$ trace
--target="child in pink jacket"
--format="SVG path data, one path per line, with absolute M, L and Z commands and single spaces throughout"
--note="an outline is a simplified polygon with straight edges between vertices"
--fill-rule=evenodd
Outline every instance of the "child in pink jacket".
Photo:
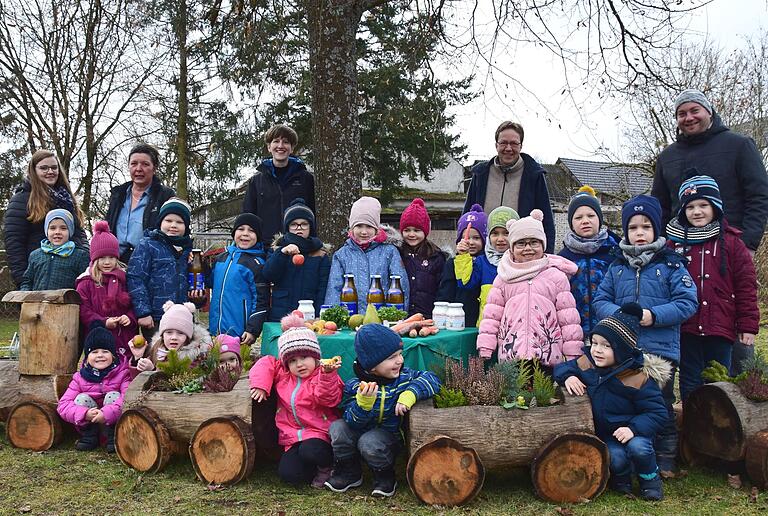
M 328 430 L 332 422 L 340 418 L 336 407 L 342 400 L 344 384 L 336 371 L 342 364 L 320 365 L 321 351 L 315 333 L 303 325 L 303 319 L 294 315 L 287 315 L 281 321 L 283 333 L 278 340 L 278 358 L 264 356 L 250 369 L 249 378 L 252 398 L 259 403 L 266 400 L 273 388 L 277 397 L 277 409 L 275 420 L 279 435 L 278 442 L 286 449 L 279 462 L 278 473 L 283 481 L 296 485 L 311 483 L 313 487 L 321 488 L 330 475 L 333 456 Z
M 106 438 L 106 452 L 115 453 L 114 438 L 114 426 L 121 414 L 123 398 L 131 380 L 126 361 L 117 358 L 114 335 L 99 321 L 92 324 L 84 345 L 84 360 L 80 371 L 75 373 L 66 392 L 59 400 L 57 410 L 63 420 L 75 425 L 81 436 L 75 445 L 78 451 L 88 451 L 99 447 L 99 429 L 102 424 Z
M 543 213 L 535 208 L 528 217 L 507 222 L 510 247 L 504 254 L 498 266 L 498 274 L 489 293 L 479 331 L 477 346 L 480 357 L 488 359 L 497 350 L 499 362 L 515 359 L 538 359 L 548 368 L 582 354 L 583 337 L 579 315 L 568 278 L 577 272 L 577 266 L 572 262 L 557 255 L 545 255 L 546 237 L 542 223 Z

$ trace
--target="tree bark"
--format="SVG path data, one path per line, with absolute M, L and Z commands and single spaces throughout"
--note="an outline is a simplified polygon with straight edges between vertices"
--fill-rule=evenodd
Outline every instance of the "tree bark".
M 188 199 L 188 180 L 187 176 L 188 154 L 188 140 L 187 123 L 189 104 L 188 94 L 187 43 L 187 0 L 179 0 L 178 15 L 175 26 L 179 53 L 179 76 L 177 84 L 179 114 L 178 112 L 176 151 L 177 151 L 178 169 L 176 192 L 181 199 Z

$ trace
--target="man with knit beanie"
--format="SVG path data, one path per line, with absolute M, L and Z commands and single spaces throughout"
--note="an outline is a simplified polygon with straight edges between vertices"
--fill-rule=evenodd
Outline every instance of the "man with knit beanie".
M 373 485 L 372 496 L 391 497 L 396 491 L 395 459 L 403 444 L 401 437 L 402 418 L 417 401 L 434 396 L 440 389 L 440 380 L 431 372 L 412 370 L 403 366 L 402 342 L 399 336 L 389 328 L 379 324 L 369 324 L 361 327 L 356 334 L 354 345 L 357 357 L 353 367 L 357 376 L 346 382 L 344 390 L 346 409 L 342 419 L 335 421 L 329 429 L 335 462 L 333 475 L 324 485 L 335 492 L 343 492 L 362 484 L 361 456 L 373 473 Z
M 606 443 L 610 453 L 610 487 L 622 494 L 632 494 L 632 470 L 638 475 L 641 497 L 646 500 L 657 501 L 663 498 L 662 482 L 656 460 L 654 441 L 658 433 L 669 420 L 660 388 L 671 380 L 671 365 L 661 358 L 643 354 L 637 345 L 642 307 L 635 303 L 628 303 L 596 325 L 591 336 L 591 345 L 585 347 L 582 357 L 556 365 L 554 371 L 554 379 L 572 395 L 588 393 L 591 401 L 596 435 Z

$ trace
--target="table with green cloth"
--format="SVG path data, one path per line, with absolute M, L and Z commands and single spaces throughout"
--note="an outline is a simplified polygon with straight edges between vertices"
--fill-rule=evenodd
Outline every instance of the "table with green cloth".
M 450 358 L 466 362 L 469 356 L 476 355 L 477 328 L 468 328 L 461 331 L 440 330 L 437 334 L 415 338 L 403 337 L 403 353 L 405 366 L 413 369 L 430 371 L 439 373 L 441 377 L 445 367 L 445 359 Z M 355 332 L 345 328 L 333 335 L 319 335 L 318 339 L 321 349 L 322 358 L 330 358 L 337 355 L 342 357 L 342 364 L 339 373 L 343 380 L 355 377 L 352 366 L 356 355 L 354 349 Z M 266 355 L 278 356 L 278 339 L 282 332 L 280 323 L 270 322 L 263 324 L 261 348 L 261 354 Z

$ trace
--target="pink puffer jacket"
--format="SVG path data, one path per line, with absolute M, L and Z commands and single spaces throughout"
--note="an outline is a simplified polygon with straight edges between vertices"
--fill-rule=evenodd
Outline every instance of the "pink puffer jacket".
M 531 262 L 517 263 L 512 261 L 511 253 L 507 250 L 498 267 L 498 274 L 489 293 L 483 317 L 479 329 L 477 348 L 481 357 L 490 358 L 494 350 L 498 350 L 499 362 L 519 358 L 539 358 L 545 365 L 552 366 L 582 354 L 583 337 L 579 315 L 568 278 L 577 272 L 578 268 L 574 263 L 557 255 L 546 255 L 542 258 Z
M 85 418 L 88 408 L 84 406 L 75 405 L 75 400 L 79 394 L 87 394 L 95 401 L 104 414 L 106 425 L 115 425 L 121 414 L 124 395 L 131 381 L 131 376 L 128 368 L 127 361 L 123 360 L 118 367 L 109 372 L 102 382 L 98 383 L 90 382 L 81 377 L 79 372 L 74 374 L 68 388 L 58 403 L 57 411 L 63 420 L 73 424 L 80 428 L 88 424 Z M 115 402 L 105 406 L 103 402 L 105 394 L 113 391 L 120 392 L 120 398 Z

